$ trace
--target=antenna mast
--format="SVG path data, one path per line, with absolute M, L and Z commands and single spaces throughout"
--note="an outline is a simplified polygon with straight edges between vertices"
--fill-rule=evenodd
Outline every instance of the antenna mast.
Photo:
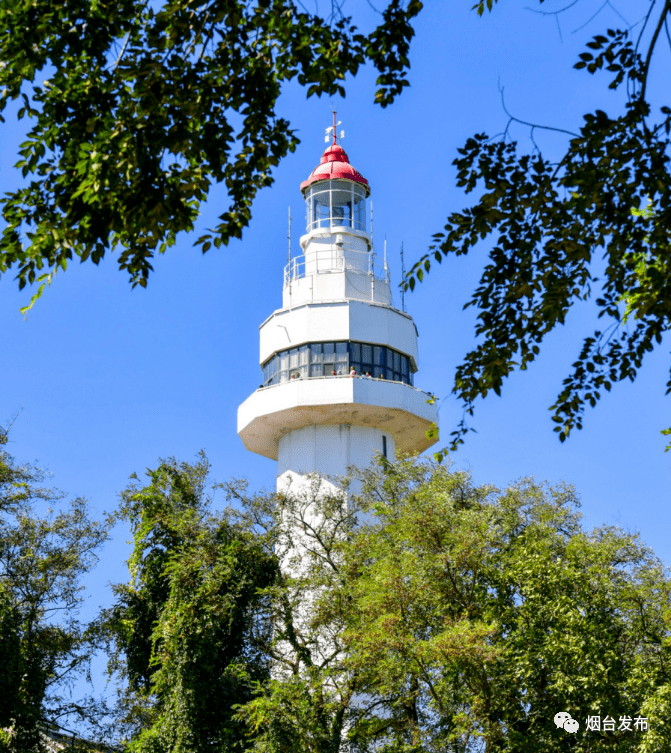
M 288 234 L 287 238 L 288 242 L 288 254 L 287 259 L 289 266 L 291 262 L 291 224 L 292 220 L 291 215 L 291 209 L 289 205 L 288 212 Z
M 370 236 L 371 238 L 371 246 L 373 253 L 374 251 L 374 240 L 373 231 L 373 201 L 371 200 L 370 206 L 370 210 L 371 218 L 370 216 L 371 228 Z
M 341 125 L 341 121 L 336 122 L 336 115 L 337 111 L 335 107 L 333 109 L 333 126 L 325 129 L 325 142 L 328 143 L 330 138 L 333 137 L 332 146 L 335 146 L 337 143 L 337 139 L 339 138 L 342 140 L 345 136 L 345 131 L 341 130 L 339 135 L 337 132 L 337 126 Z
M 405 281 L 404 255 L 404 246 L 402 241 L 400 254 L 401 258 L 401 265 L 402 279 L 404 283 Z M 401 286 L 401 293 L 402 311 L 405 312 L 405 291 L 404 286 Z

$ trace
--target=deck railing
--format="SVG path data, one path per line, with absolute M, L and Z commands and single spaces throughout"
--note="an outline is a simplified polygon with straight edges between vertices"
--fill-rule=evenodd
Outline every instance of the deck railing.
M 322 380 L 337 379 L 361 379 L 390 384 L 401 384 L 415 391 L 420 392 L 432 398 L 433 394 L 425 391 L 411 384 L 399 380 L 395 380 L 372 377 L 357 374 L 354 378 L 349 374 L 338 374 L 336 375 L 326 375 L 310 377 L 301 377 L 282 381 L 271 384 L 259 386 L 256 391 L 261 391 L 293 383 Z
M 315 274 L 328 274 L 346 271 L 350 271 L 360 274 L 371 276 L 388 284 L 390 280 L 388 264 L 372 252 L 360 251 L 348 248 L 342 250 L 334 248 L 319 250 L 311 250 L 307 257 L 304 253 L 292 259 L 284 268 L 284 285 L 287 286 L 291 282 Z

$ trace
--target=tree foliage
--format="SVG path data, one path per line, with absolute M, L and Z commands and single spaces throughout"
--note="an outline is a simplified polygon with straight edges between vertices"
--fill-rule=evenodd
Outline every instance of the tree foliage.
M 367 692 L 380 704 L 362 732 L 364 741 L 395 750 L 478 750 L 517 751 L 608 750 L 663 750 L 671 738 L 664 719 L 665 704 L 658 707 L 653 727 L 661 734 L 655 746 L 625 734 L 597 739 L 584 729 L 587 715 L 634 716 L 669 693 L 671 675 L 668 615 L 671 583 L 660 562 L 633 536 L 607 526 L 587 533 L 580 524 L 575 493 L 570 487 L 549 487 L 524 479 L 505 490 L 474 486 L 467 475 L 429 466 L 403 464 L 368 480 L 368 492 L 375 500 L 376 522 L 361 531 L 351 548 L 358 572 L 351 594 L 350 661 L 365 673 Z M 580 722 L 581 730 L 573 739 L 553 725 L 555 709 L 565 709 Z
M 668 713 L 671 690 L 671 649 L 669 625 L 671 585 L 668 572 L 637 537 L 610 526 L 588 531 L 581 527 L 575 492 L 568 486 L 550 487 L 525 479 L 504 490 L 474 486 L 468 475 L 437 464 L 409 462 L 382 465 L 351 486 L 345 496 L 320 487 L 295 499 L 280 498 L 282 534 L 301 538 L 300 547 L 279 549 L 299 556 L 300 568 L 285 565 L 284 595 L 273 645 L 279 667 L 261 693 L 239 711 L 254 730 L 253 750 L 265 753 L 341 751 L 351 744 L 359 751 L 469 753 L 473 751 L 525 752 L 600 751 L 663 753 L 671 741 Z M 596 733 L 586 730 L 586 718 L 592 716 L 648 717 L 649 732 Z M 556 711 L 567 710 L 581 725 L 574 735 L 554 726 Z
M 126 683 L 119 704 L 120 727 L 131 740 L 129 748 L 138 753 L 173 751 L 232 751 L 246 748 L 246 728 L 236 718 L 232 707 L 251 698 L 255 685 L 268 677 L 268 660 L 253 640 L 253 632 L 267 622 L 262 615 L 262 593 L 275 579 L 276 567 L 274 556 L 263 547 L 263 540 L 227 514 L 212 514 L 206 488 L 209 466 L 203 454 L 195 464 L 162 461 L 157 469 L 148 471 L 149 482 L 142 486 L 136 476 L 122 495 L 121 515 L 131 523 L 135 545 L 130 560 L 131 583 L 116 586 L 117 604 L 106 614 L 106 630 L 116 646 L 111 669 L 119 671 Z
M 55 3 L 45 0 L 0 1 L 1 112 L 14 100 L 19 100 L 18 118 L 29 116 L 34 123 L 21 147 L 18 166 L 27 182 L 1 200 L 5 227 L 0 244 L 0 275 L 16 267 L 19 289 L 35 282 L 41 283 L 33 302 L 57 270 L 76 257 L 98 263 L 108 251 L 120 247 L 119 264 L 134 285 L 146 286 L 154 255 L 173 245 L 179 232 L 192 230 L 200 208 L 213 184 L 224 183 L 230 203 L 217 226 L 196 241 L 204 252 L 239 237 L 251 218 L 251 204 L 258 190 L 273 183 L 272 170 L 299 142 L 289 123 L 275 112 L 282 84 L 296 78 L 308 95 L 344 94 L 344 79 L 369 61 L 379 70 L 376 102 L 386 107 L 407 84 L 406 75 L 412 20 L 422 8 L 420 0 L 389 0 L 378 27 L 366 36 L 334 5 L 328 19 L 305 12 L 292 0 L 168 0 L 158 3 L 136 0 Z
M 492 245 L 480 283 L 466 306 L 479 309 L 475 334 L 480 340 L 456 371 L 453 391 L 463 402 L 464 418 L 452 435 L 450 449 L 456 449 L 469 429 L 465 416 L 473 414 L 475 400 L 501 391 L 504 379 L 518 368 L 524 371 L 537 356 L 544 337 L 564 321 L 573 304 L 594 297 L 599 318 L 607 322 L 586 338 L 551 410 L 559 438 L 563 442 L 573 429 L 581 429 L 585 407 L 592 406 L 618 381 L 635 378 L 645 355 L 660 343 L 671 322 L 671 172 L 669 168 L 671 109 L 651 107 L 648 83 L 654 53 L 668 33 L 671 3 L 651 3 L 644 23 L 638 31 L 610 29 L 593 37 L 575 67 L 608 78 L 609 89 L 627 88 L 623 110 L 610 115 L 600 109 L 585 115 L 579 133 L 571 134 L 565 152 L 557 161 L 535 149 L 524 154 L 517 143 L 508 139 L 508 128 L 500 139 L 478 134 L 468 140 L 455 161 L 459 186 L 481 193 L 476 203 L 463 211 L 451 213 L 443 231 L 436 233 L 430 250 L 411 268 L 404 286 L 413 289 L 433 263 L 452 255 L 464 255 L 486 238 Z M 480 2 L 477 13 L 483 14 L 486 5 Z
M 63 495 L 41 486 L 46 474 L 33 466 L 17 464 L 5 449 L 0 447 L 0 728 L 9 731 L 0 741 L 0 745 L 11 751 L 40 751 L 44 742 L 39 731 L 67 719 L 94 725 L 101 707 L 92 699 L 69 693 L 76 681 L 85 678 L 96 644 L 86 625 L 77 616 L 82 602 L 82 577 L 92 569 L 97 560 L 96 552 L 108 537 L 109 522 L 97 523 L 90 518 L 86 500 L 77 497 L 66 508 L 62 503 Z M 0 431 L 0 445 L 7 444 L 7 434 Z

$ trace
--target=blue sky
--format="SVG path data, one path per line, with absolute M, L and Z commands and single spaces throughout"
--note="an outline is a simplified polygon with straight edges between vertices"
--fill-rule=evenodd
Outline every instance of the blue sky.
M 293 250 L 296 254 L 305 216 L 299 185 L 318 163 L 332 111 L 329 99 L 305 99 L 304 91 L 292 84 L 283 93 L 278 111 L 297 129 L 303 144 L 278 167 L 274 186 L 263 191 L 253 205 L 253 221 L 241 240 L 202 256 L 188 235 L 156 262 L 147 290 L 132 289 L 111 255 L 99 265 L 76 265 L 59 275 L 25 321 L 18 311 L 30 299 L 7 274 L 0 282 L 0 421 L 5 423 L 20 410 L 11 432 L 10 451 L 20 460 L 35 461 L 54 472 L 54 486 L 89 499 L 98 511 L 113 509 L 130 473 L 154 466 L 160 456 L 193 459 L 201 448 L 207 450 L 216 480 L 247 476 L 253 488 L 274 487 L 275 462 L 247 453 L 236 433 L 236 407 L 259 385 L 258 326 L 281 303 L 282 271 L 286 258 L 287 206 L 293 214 Z M 555 18 L 526 11 L 522 1 L 508 0 L 482 19 L 470 10 L 471 3 L 429 2 L 419 19 L 411 51 L 410 88 L 386 111 L 373 104 L 375 72 L 367 69 L 347 85 L 347 99 L 334 101 L 347 136 L 343 143 L 353 165 L 371 182 L 377 253 L 386 233 L 393 282 L 400 282 L 400 245 L 404 243 L 407 267 L 422 254 L 449 214 L 470 201 L 456 186 L 452 161 L 467 137 L 477 132 L 499 133 L 506 125 L 498 85 L 504 85 L 507 108 L 521 119 L 570 129 L 579 127 L 582 114 L 598 107 L 614 113 L 623 97 L 607 90 L 604 79 L 571 69 L 586 41 L 607 27 L 623 25 L 616 12 L 633 24 L 644 10 L 638 3 L 613 1 L 585 28 L 577 31 L 603 4 L 583 0 L 560 17 L 561 36 Z M 667 562 L 671 562 L 670 521 L 671 456 L 659 431 L 671 424 L 670 400 L 663 395 L 669 367 L 668 339 L 648 358 L 635 384 L 619 383 L 585 419 L 585 428 L 561 445 L 553 432 L 549 409 L 578 353 L 581 340 L 595 328 L 594 308 L 588 303 L 572 311 L 565 326 L 549 336 L 535 364 L 507 381 L 500 399 L 493 395 L 478 405 L 472 424 L 477 430 L 453 457 L 456 466 L 470 468 L 476 481 L 503 486 L 522 476 L 573 483 L 581 497 L 586 525 L 615 524 L 636 532 Z M 473 344 L 474 311 L 462 309 L 477 281 L 487 252 L 485 244 L 473 255 L 443 263 L 405 301 L 419 329 L 420 366 L 415 385 L 441 396 L 441 428 L 446 437 L 461 417 L 450 389 L 455 368 Z M 103 554 L 100 568 L 88 578 L 93 604 L 109 602 L 106 582 L 125 580 L 128 532 L 119 529 Z M 9 121 L 3 128 L 0 174 L 5 191 L 19 183 L 13 167 L 23 126 Z M 224 191 L 216 190 L 203 210 L 199 228 L 211 227 L 226 208 Z M 365 30 L 375 21 L 374 13 L 364 0 L 345 5 Z M 548 154 L 559 153 L 563 136 L 537 132 L 537 140 Z M 669 65 L 668 49 L 661 51 L 653 69 L 652 91 Z M 511 130 L 523 149 L 531 149 L 527 128 L 517 125 Z M 548 12 L 563 6 L 550 0 L 541 7 Z

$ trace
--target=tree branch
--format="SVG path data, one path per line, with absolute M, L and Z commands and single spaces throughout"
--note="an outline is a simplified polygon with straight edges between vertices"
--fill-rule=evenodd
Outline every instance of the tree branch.
M 667 15 L 671 9 L 670 0 L 667 0 L 662 10 L 649 47 L 648 49 L 644 67 L 641 88 L 641 99 L 644 100 L 645 98 L 648 74 L 653 51 Z

